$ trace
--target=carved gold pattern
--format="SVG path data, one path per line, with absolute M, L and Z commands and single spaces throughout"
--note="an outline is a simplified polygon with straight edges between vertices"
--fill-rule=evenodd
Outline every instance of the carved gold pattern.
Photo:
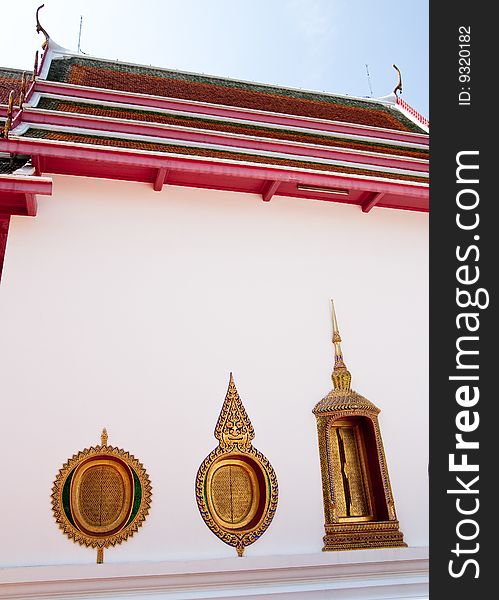
M 359 430 L 359 426 L 348 422 L 337 421 L 330 427 L 328 432 L 331 450 L 329 454 L 331 461 L 331 469 L 335 489 L 338 490 L 337 503 L 338 516 L 339 520 L 372 520 L 374 517 L 368 471 L 366 465 L 365 450 L 363 440 Z
M 14 91 L 12 90 L 9 94 L 6 120 L 4 126 L 3 134 L 4 138 L 8 139 L 10 130 L 12 125 L 13 112 L 14 106 Z
M 245 547 L 255 542 L 268 528 L 276 511 L 278 499 L 278 487 L 276 475 L 268 459 L 260 452 L 252 446 L 251 441 L 254 437 L 254 431 L 238 393 L 231 373 L 228 390 L 215 429 L 215 437 L 220 443 L 205 459 L 198 470 L 196 481 L 196 499 L 201 516 L 212 532 L 228 545 L 235 547 L 239 556 L 243 555 Z
M 21 85 L 21 89 L 19 99 L 19 106 L 22 110 L 25 99 L 27 91 L 27 85 L 26 72 L 24 71 L 22 75 Z
M 56 522 L 65 534 L 76 543 L 97 549 L 97 563 L 103 562 L 103 552 L 105 548 L 119 544 L 131 537 L 141 526 L 149 512 L 152 492 L 149 476 L 141 463 L 127 451 L 107 445 L 107 433 L 104 428 L 101 438 L 101 445 L 85 449 L 72 456 L 59 470 L 52 489 L 52 508 Z
M 333 341 L 335 352 L 335 362 L 332 375 L 333 389 L 313 409 L 317 424 L 325 519 L 324 550 L 345 550 L 365 548 L 405 546 L 402 534 L 399 530 L 378 419 L 379 409 L 370 401 L 351 389 L 351 375 L 345 365 L 340 345 L 341 341 L 333 303 Z M 373 438 L 369 460 L 366 444 L 368 436 Z M 377 499 L 376 503 L 372 477 L 377 473 Z M 378 502 L 378 515 L 375 509 Z

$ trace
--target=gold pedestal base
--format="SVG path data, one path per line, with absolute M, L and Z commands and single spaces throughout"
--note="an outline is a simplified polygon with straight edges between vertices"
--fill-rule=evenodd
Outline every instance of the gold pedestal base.
M 324 543 L 323 551 L 337 551 L 374 548 L 406 547 L 407 545 L 403 540 L 403 534 L 399 530 L 399 525 L 398 521 L 379 521 L 377 522 L 353 523 L 340 523 L 325 526 L 326 534 L 323 539 Z

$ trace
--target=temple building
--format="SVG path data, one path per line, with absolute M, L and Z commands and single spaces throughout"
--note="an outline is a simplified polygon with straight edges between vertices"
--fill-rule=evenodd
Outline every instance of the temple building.
M 37 29 L 45 39 L 32 73 L 0 66 L 0 341 L 3 433 L 0 504 L 4 518 L 0 548 L 0 598 L 144 598 L 201 599 L 428 598 L 427 296 L 428 292 L 428 121 L 401 98 L 401 78 L 392 93 L 378 99 L 329 94 L 126 63 L 79 54 L 58 46 L 38 21 Z M 343 337 L 330 311 L 333 297 Z

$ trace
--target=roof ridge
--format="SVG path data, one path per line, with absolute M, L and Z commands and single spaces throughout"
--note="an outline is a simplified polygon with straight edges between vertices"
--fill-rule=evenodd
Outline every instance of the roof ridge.
M 22 74 L 26 72 L 26 73 L 30 72 L 30 69 L 23 69 L 4 67 L 0 66 L 0 75 L 1 77 L 4 73 L 15 74 L 19 74 L 22 78 Z
M 72 59 L 94 61 L 118 65 L 147 69 L 155 71 L 162 71 L 182 75 L 207 78 L 221 82 L 232 82 L 252 86 L 268 88 L 271 90 L 283 90 L 305 94 L 320 96 L 327 98 L 336 98 L 367 103 L 392 108 L 395 106 L 395 102 L 382 98 L 374 98 L 329 92 L 307 88 L 295 87 L 238 78 L 232 77 L 228 77 L 207 73 L 150 65 L 100 57 L 86 54 L 84 55 L 64 50 L 52 49 L 53 54 L 52 60 L 65 60 Z

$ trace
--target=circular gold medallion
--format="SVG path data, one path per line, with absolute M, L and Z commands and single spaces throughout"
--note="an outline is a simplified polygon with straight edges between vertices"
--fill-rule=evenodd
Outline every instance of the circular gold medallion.
M 151 487 L 149 478 L 142 464 L 126 451 L 107 445 L 107 434 L 104 429 L 101 445 L 85 449 L 68 460 L 60 470 L 54 483 L 52 497 L 53 510 L 56 521 L 65 534 L 77 543 L 99 549 L 98 562 L 102 562 L 104 548 L 118 544 L 126 540 L 136 532 L 146 518 L 150 507 Z
M 83 463 L 76 469 L 71 483 L 70 494 L 70 508 L 75 523 L 80 530 L 90 535 L 108 535 L 121 530 L 126 524 L 132 510 L 134 494 L 133 485 L 133 476 L 129 467 L 118 459 L 95 457 Z

